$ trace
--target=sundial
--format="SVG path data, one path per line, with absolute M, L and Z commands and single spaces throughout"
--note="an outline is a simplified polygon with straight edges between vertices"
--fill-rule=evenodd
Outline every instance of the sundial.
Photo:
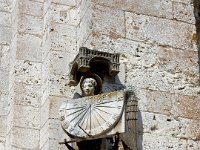
M 124 91 L 117 91 L 107 94 L 100 94 L 96 96 L 92 96 L 69 100 L 63 104 L 60 111 L 62 111 L 63 116 L 62 117 L 62 127 L 67 134 L 72 137 L 83 138 L 92 138 L 100 136 L 112 130 L 119 121 L 120 120 L 123 113 L 124 104 L 125 100 L 124 95 Z
M 83 47 L 79 49 L 79 53 L 71 64 L 70 79 L 69 86 L 79 87 L 79 93 L 77 92 L 74 93 L 72 98 L 66 98 L 65 102 L 63 102 L 60 108 L 61 127 L 68 137 L 67 139 L 72 139 L 67 141 L 65 138 L 63 143 L 62 141 L 60 144 L 64 144 L 71 150 L 75 149 L 67 143 L 76 142 L 80 150 L 84 149 L 97 150 L 101 150 L 101 139 L 104 138 L 114 139 L 113 149 L 117 150 L 119 140 L 119 136 L 128 147 L 134 149 L 135 144 L 130 140 L 134 140 L 135 136 L 135 131 L 131 127 L 135 124 L 137 107 L 137 103 L 134 98 L 132 94 L 125 89 L 115 89 L 110 85 L 115 85 L 115 76 L 120 72 L 119 67 L 119 54 L 115 54 L 92 50 Z

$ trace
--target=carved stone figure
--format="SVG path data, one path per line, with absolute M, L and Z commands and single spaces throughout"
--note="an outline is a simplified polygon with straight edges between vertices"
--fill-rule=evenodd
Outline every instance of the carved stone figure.
M 95 79 L 91 78 L 85 78 L 82 83 L 81 88 L 82 92 L 83 90 L 83 94 L 84 98 L 86 96 L 93 96 L 95 91 L 96 86 L 97 88 L 97 83 Z
M 98 150 L 107 149 L 118 150 L 118 143 L 120 139 L 120 134 L 125 133 L 125 119 L 128 115 L 130 110 L 128 109 L 126 113 L 126 109 L 127 97 L 126 91 L 120 89 L 115 87 L 115 77 L 119 71 L 119 55 L 96 51 L 90 50 L 86 48 L 81 48 L 79 53 L 73 62 L 70 74 L 71 76 L 69 85 L 74 86 L 72 87 L 79 85 L 80 87 L 81 93 L 75 92 L 74 93 L 73 99 L 67 99 L 60 108 L 61 118 L 61 125 L 63 129 L 68 135 L 73 140 L 64 142 L 64 143 L 69 149 L 73 150 L 73 147 L 69 146 L 68 142 L 76 142 L 79 150 Z M 103 138 L 104 146 L 106 145 L 108 146 L 102 148 L 102 139 Z M 126 133 L 123 137 L 123 139 L 127 140 Z M 124 142 L 124 144 L 131 145 L 128 143 Z

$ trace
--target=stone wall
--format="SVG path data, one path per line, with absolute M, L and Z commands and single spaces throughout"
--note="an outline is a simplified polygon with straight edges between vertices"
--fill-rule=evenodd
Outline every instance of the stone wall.
M 65 145 L 58 145 L 65 137 L 59 123 L 59 118 L 58 111 L 60 104 L 64 99 L 72 97 L 72 89 L 67 85 L 69 78 L 69 64 L 77 54 L 79 47 L 84 46 L 89 48 L 107 52 L 116 52 L 121 54 L 120 61 L 124 69 L 119 77 L 121 83 L 127 86 L 133 86 L 135 89 L 135 93 L 139 100 L 139 107 L 137 127 L 138 133 L 137 145 L 138 149 L 150 150 L 161 149 L 198 150 L 200 147 L 200 106 L 199 71 L 197 41 L 197 33 L 194 15 L 198 16 L 197 9 L 197 1 L 187 0 L 127 0 L 123 1 L 115 0 L 0 0 L 0 78 L 0 149 L 4 150 L 17 149 L 32 149 L 49 150 L 66 149 Z

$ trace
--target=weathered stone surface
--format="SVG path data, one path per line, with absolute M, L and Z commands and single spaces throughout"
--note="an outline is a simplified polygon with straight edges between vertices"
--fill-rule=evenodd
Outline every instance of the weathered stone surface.
M 72 93 L 70 91 L 70 87 L 68 85 L 69 81 L 69 77 L 65 75 L 61 75 L 57 74 L 58 75 L 52 74 L 50 76 L 50 85 L 51 83 L 50 90 L 50 95 L 59 96 L 63 96 L 70 97 Z
M 173 17 L 178 20 L 183 21 L 190 23 L 195 24 L 194 8 L 194 6 L 192 5 L 188 5 L 186 4 L 173 2 Z
M 88 8 L 85 15 L 83 17 L 77 29 L 77 48 L 78 50 L 80 46 L 81 48 L 88 37 L 90 35 L 92 31 L 91 32 L 92 24 L 92 9 L 90 8 Z
M 11 13 L 8 12 L 4 12 L 0 11 L 0 25 L 5 26 L 11 26 Z
M 124 37 L 125 35 L 125 31 L 124 16 L 124 12 L 120 10 L 116 9 L 112 9 L 108 7 L 101 7 L 103 6 L 93 4 L 92 9 L 93 7 L 92 18 L 93 16 L 92 20 L 93 24 L 92 28 L 93 30 L 92 34 L 94 34 L 98 36 L 100 34 L 105 34 L 109 35 L 113 38 L 116 39 L 114 38 Z M 110 19 L 111 18 L 113 19 Z
M 0 48 L 0 68 L 7 69 L 9 68 L 10 62 L 11 61 L 8 61 L 10 57 L 10 46 L 6 45 L 1 45 Z
M 159 89 L 163 91 L 175 91 L 182 94 L 189 95 L 197 95 L 199 90 L 197 85 L 198 83 L 198 58 L 197 51 L 185 51 L 169 47 L 159 46 L 155 44 L 147 44 L 140 42 L 129 40 L 123 38 L 113 39 L 107 35 L 101 35 L 97 36 L 95 35 L 91 35 L 86 42 L 84 46 L 88 47 L 88 48 L 120 53 L 121 55 L 120 62 L 126 64 L 126 71 L 128 72 L 126 75 L 126 82 L 136 87 L 144 88 L 148 88 L 154 90 Z
M 178 2 L 188 4 L 193 4 L 195 2 L 192 0 L 170 0 L 173 2 Z
M 39 130 L 31 129 L 22 128 L 18 127 L 14 127 L 13 132 L 12 130 L 13 134 L 13 138 L 16 139 L 12 141 L 12 145 L 18 147 L 19 147 L 23 149 L 39 149 Z
M 1 138 L 1 137 L 5 137 L 7 133 L 7 116 L 1 116 L 0 114 L 0 123 L 1 121 L 0 126 L 0 144 L 1 142 L 5 142 L 6 141 L 2 141 Z
M 31 106 L 36 107 L 40 107 L 40 103 L 41 103 L 40 99 L 42 94 L 41 90 L 41 86 L 35 86 L 29 85 L 22 83 L 15 83 L 14 88 L 15 95 L 15 99 L 14 100 L 16 105 Z
M 157 43 L 161 45 L 168 46 L 176 47 L 177 48 L 184 49 L 197 50 L 195 44 L 197 43 L 192 43 L 192 35 L 196 33 L 194 24 L 192 25 L 175 21 L 164 19 L 135 14 L 136 13 L 125 12 L 126 24 L 126 37 L 133 40 L 141 41 L 151 43 Z
M 162 136 L 152 135 L 148 133 L 147 133 L 143 135 L 143 149 L 154 150 L 160 150 L 158 149 L 167 150 L 171 149 L 182 150 L 187 150 L 187 141 L 183 139 L 176 138 L 172 138 L 167 136 Z
M 200 119 L 200 108 L 199 110 L 200 103 L 199 98 L 195 96 L 176 95 L 174 98 L 172 104 L 173 102 L 172 109 L 172 114 L 178 117 L 180 117 L 192 119 Z
M 15 72 L 15 80 L 16 82 L 20 82 L 33 85 L 37 85 L 41 84 L 41 65 L 42 67 L 41 63 L 26 61 L 22 60 L 18 60 L 16 61 Z
M 10 99 L 8 98 L 10 98 L 8 94 L 5 94 L 1 93 L 0 96 L 0 116 L 4 116 L 8 115 L 10 107 Z
M 68 52 L 72 53 L 77 51 L 76 46 L 76 29 L 75 27 L 64 24 L 61 24 L 53 23 L 51 27 L 51 50 L 62 51 Z
M 80 20 L 80 11 L 79 7 L 75 7 L 69 6 L 64 5 L 52 4 L 52 20 L 53 22 L 62 23 L 67 23 L 68 25 L 72 25 L 77 26 L 79 24 Z
M 198 140 L 200 133 L 199 128 L 200 124 L 198 121 L 194 120 L 188 119 L 172 116 L 160 114 L 151 113 L 147 112 L 141 112 L 140 116 L 142 121 L 138 126 L 140 128 L 139 132 L 148 133 L 152 135 L 160 136 L 164 136 L 173 138 L 188 139 Z
M 11 42 L 11 37 L 12 33 L 11 32 L 11 28 L 9 27 L 1 26 L 0 31 L 0 44 L 10 44 Z
M 60 126 L 58 108 L 63 98 L 70 98 L 73 93 L 74 87 L 70 88 L 68 84 L 69 79 L 67 75 L 69 71 L 69 64 L 76 54 L 80 46 L 85 46 L 89 48 L 111 53 L 121 53 L 120 62 L 125 66 L 121 69 L 124 71 L 117 81 L 121 81 L 126 86 L 132 86 L 139 101 L 138 140 L 139 149 L 156 150 L 174 149 L 183 150 L 198 150 L 200 146 L 199 140 L 200 136 L 199 130 L 200 126 L 199 93 L 200 93 L 199 82 L 199 61 L 196 43 L 197 39 L 197 34 L 195 28 L 194 5 L 192 0 L 136 0 L 132 1 L 128 0 L 123 1 L 117 0 L 46 0 L 0 0 L 0 97 L 0 150 L 6 150 L 14 149 L 18 150 L 27 149 L 55 150 L 60 149 L 65 150 L 66 146 L 57 144 L 67 137 Z
M 0 83 L 0 91 L 1 95 L 3 93 L 8 93 L 9 87 L 9 72 L 5 70 L 0 69 L 0 80 L 1 78 Z
M 12 10 L 12 6 L 10 0 L 5 0 L 7 1 L 1 1 L 0 4 L 0 10 L 8 12 L 11 12 Z
M 19 17 L 18 27 L 18 31 L 21 32 L 25 33 L 34 34 L 38 35 L 38 36 L 43 34 L 44 30 L 43 32 L 43 19 L 34 16 L 23 14 Z
M 132 12 L 134 12 L 138 14 L 143 14 L 155 16 L 161 17 L 172 18 L 172 2 L 167 0 L 158 0 L 160 1 L 154 0 L 143 0 L 145 1 L 137 0 L 132 0 L 134 1 L 128 0 L 124 0 L 126 1 L 120 0 L 100 0 L 92 0 L 92 2 L 97 3 L 99 4 L 108 6 L 113 7 L 127 11 Z
M 72 62 L 76 55 L 77 54 L 62 52 L 64 51 L 53 51 L 51 52 L 50 61 L 51 59 L 50 66 L 50 72 L 56 74 L 61 74 L 68 75 L 70 70 L 70 69 L 69 66 L 70 68 L 69 63 L 71 63 Z M 64 65 L 65 64 L 67 65 Z
M 14 108 L 15 106 L 14 110 L 15 112 L 14 117 L 14 121 L 13 119 L 15 126 L 21 127 L 28 128 L 40 129 L 40 109 L 35 107 L 29 106 L 15 105 Z
M 147 110 L 147 111 L 152 112 L 159 113 L 163 114 L 170 115 L 172 106 L 172 102 L 173 94 L 168 93 L 170 92 L 153 91 L 148 90 L 146 91 L 147 97 L 147 104 L 146 102 L 145 106 Z M 143 101 L 143 99 L 140 100 Z
M 188 140 L 187 145 L 188 143 L 188 150 L 195 150 L 199 149 L 200 145 L 200 141 L 196 141 Z
M 42 127 L 41 125 L 40 134 L 40 138 L 41 136 L 39 143 L 40 141 L 39 145 L 40 143 L 40 148 L 44 147 L 45 143 L 48 142 L 49 136 L 49 121 L 46 121 L 44 125 Z
M 80 0 L 52 0 L 53 3 L 66 5 L 71 6 L 76 6 L 77 2 L 78 1 Z
M 43 3 L 29 0 L 28 1 L 26 0 L 21 0 L 19 4 L 19 13 L 32 15 L 35 16 L 42 17 L 43 15 Z
M 41 61 L 42 59 L 42 48 L 41 50 L 42 39 L 39 37 L 35 35 L 25 34 L 21 33 L 18 37 L 18 42 L 16 56 L 19 60 L 20 59 L 32 61 Z

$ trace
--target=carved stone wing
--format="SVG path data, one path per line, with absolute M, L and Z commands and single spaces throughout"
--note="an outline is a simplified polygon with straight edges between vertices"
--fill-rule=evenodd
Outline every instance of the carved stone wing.
M 136 131 L 136 127 L 137 113 L 136 113 L 138 110 L 137 106 L 138 104 L 137 99 L 134 93 L 132 92 L 127 92 L 127 102 L 125 108 L 125 132 L 124 134 L 120 134 L 120 137 L 124 146 L 126 150 L 135 150 L 136 148 L 136 138 L 137 136 Z

